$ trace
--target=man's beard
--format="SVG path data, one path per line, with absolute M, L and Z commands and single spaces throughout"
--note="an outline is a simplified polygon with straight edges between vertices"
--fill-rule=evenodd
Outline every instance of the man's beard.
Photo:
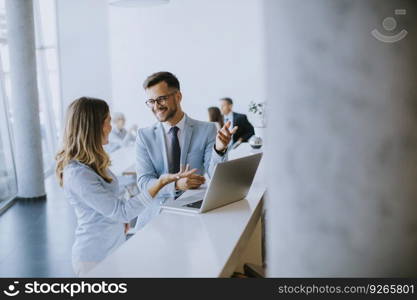
M 171 109 L 171 111 L 168 107 L 167 110 L 168 108 L 168 114 L 164 117 L 166 118 L 160 119 L 155 111 L 153 111 L 155 116 L 156 116 L 156 117 L 160 122 L 164 122 L 168 121 L 174 117 L 177 112 L 178 109 L 176 105 L 175 108 Z

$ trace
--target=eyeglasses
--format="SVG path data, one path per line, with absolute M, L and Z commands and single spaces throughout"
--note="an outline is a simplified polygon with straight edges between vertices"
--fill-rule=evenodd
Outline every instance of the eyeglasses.
M 160 96 L 155 99 L 148 99 L 145 103 L 149 108 L 153 108 L 156 102 L 159 105 L 164 105 L 169 98 L 169 97 L 173 95 L 178 91 L 175 91 L 171 93 L 166 95 Z

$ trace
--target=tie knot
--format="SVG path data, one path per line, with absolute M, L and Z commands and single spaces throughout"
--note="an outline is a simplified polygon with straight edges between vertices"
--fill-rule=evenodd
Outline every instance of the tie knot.
M 170 134 L 174 134 L 177 135 L 179 128 L 176 126 L 174 126 L 170 128 L 169 132 Z

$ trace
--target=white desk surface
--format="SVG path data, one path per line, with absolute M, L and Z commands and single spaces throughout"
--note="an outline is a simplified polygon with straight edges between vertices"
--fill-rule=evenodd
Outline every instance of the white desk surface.
M 262 198 L 265 191 L 265 187 L 258 172 L 249 194 L 245 199 L 203 214 L 193 214 L 163 211 L 102 262 L 88 273 L 87 277 L 229 277 L 238 266 L 239 258 L 251 236 L 260 217 L 262 209 Z M 231 159 L 242 156 L 235 154 Z
M 136 146 L 132 145 L 127 147 L 123 147 L 117 150 L 109 155 L 111 160 L 112 164 L 109 168 L 117 175 L 122 175 L 123 172 L 128 171 L 134 171 L 135 159 L 135 147 Z M 241 157 L 247 155 L 262 152 L 261 150 L 252 149 L 248 143 L 243 143 L 238 147 L 230 151 L 228 155 L 229 159 L 233 159 Z

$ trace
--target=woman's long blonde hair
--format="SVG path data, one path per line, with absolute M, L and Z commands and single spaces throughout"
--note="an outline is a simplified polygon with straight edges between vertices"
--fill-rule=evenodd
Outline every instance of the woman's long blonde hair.
M 64 134 L 63 139 L 63 146 L 56 156 L 57 161 L 56 172 L 60 185 L 63 186 L 63 170 L 70 160 L 76 160 L 90 167 L 107 182 L 111 182 L 112 178 L 108 174 L 106 169 L 110 166 L 110 160 L 102 145 L 103 141 L 103 128 L 104 122 L 109 114 L 109 108 L 107 104 L 104 100 L 86 97 L 82 97 L 73 101 L 70 105 L 68 109 Z

